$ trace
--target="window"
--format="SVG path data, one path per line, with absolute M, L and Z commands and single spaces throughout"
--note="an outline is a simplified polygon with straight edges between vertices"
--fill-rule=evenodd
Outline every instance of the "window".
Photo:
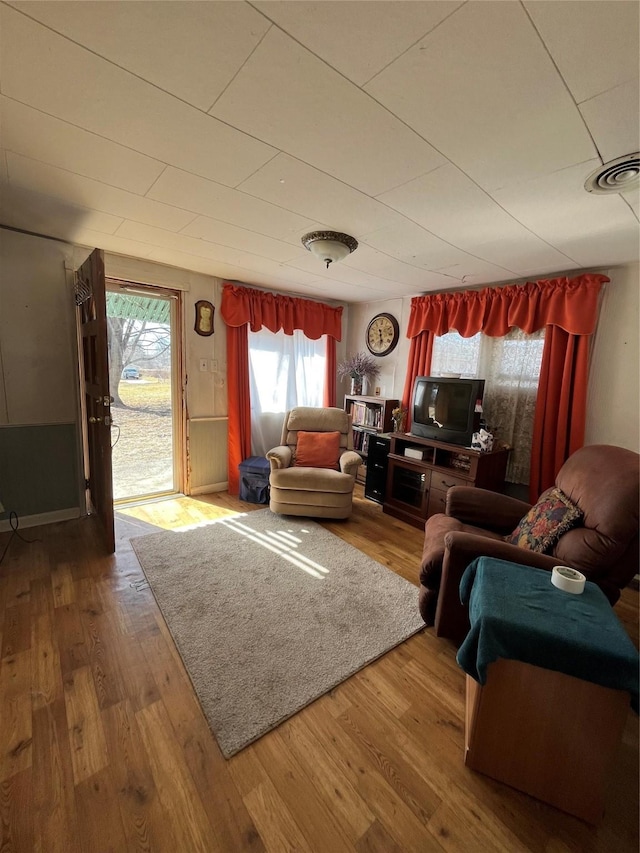
M 487 427 L 496 439 L 504 441 L 512 446 L 506 477 L 509 482 L 528 484 L 536 397 L 544 344 L 544 328 L 530 336 L 515 327 L 505 337 L 493 338 L 480 333 L 470 338 L 462 338 L 455 330 L 435 339 L 432 360 L 432 375 L 443 375 L 447 373 L 485 379 L 485 390 L 483 403 L 484 417 Z
M 296 406 L 322 407 L 325 376 L 326 342 L 324 337 L 318 340 L 312 340 L 305 337 L 302 331 L 296 329 L 293 335 L 287 335 L 282 331 L 274 333 L 264 328 L 257 332 L 249 332 L 249 360 L 252 444 L 252 454 L 262 456 L 270 449 L 280 443 L 283 418 L 285 412 Z

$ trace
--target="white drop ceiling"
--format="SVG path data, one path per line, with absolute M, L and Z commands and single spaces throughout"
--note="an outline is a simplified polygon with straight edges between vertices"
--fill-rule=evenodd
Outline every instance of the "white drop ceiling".
M 526 1 L 364 0 L 333 2 L 153 2 L 9 2 L 0 4 L 0 223 L 115 252 L 313 298 L 360 302 L 625 264 L 639 260 L 638 192 L 605 196 L 586 193 L 583 181 L 601 163 L 639 151 L 639 4 L 633 0 Z M 328 270 L 300 244 L 304 232 L 323 229 L 342 230 L 359 240 L 358 250 Z

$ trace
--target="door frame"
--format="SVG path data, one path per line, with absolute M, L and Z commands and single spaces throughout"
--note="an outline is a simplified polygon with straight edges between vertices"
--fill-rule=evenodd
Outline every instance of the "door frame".
M 171 319 L 172 368 L 171 375 L 173 447 L 173 469 L 174 491 L 159 492 L 149 496 L 149 500 L 155 500 L 161 497 L 184 494 L 187 486 L 187 449 L 186 445 L 187 425 L 185 349 L 184 318 L 184 293 L 181 289 L 147 283 L 140 283 L 106 275 L 106 290 L 117 291 L 151 297 L 164 297 L 169 299 Z M 118 507 L 144 500 L 145 496 L 127 498 L 114 502 Z

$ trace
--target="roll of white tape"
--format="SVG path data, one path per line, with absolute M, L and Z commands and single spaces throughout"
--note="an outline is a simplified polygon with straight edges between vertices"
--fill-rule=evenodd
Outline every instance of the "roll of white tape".
M 554 586 L 563 591 L 574 594 L 580 594 L 584 591 L 586 580 L 585 575 L 578 571 L 570 567 L 564 566 L 557 566 L 552 569 L 551 581 Z

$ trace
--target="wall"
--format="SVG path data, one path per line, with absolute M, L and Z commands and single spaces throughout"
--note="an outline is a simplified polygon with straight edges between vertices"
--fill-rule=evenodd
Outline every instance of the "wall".
M 380 367 L 381 374 L 374 384 L 381 387 L 380 396 L 401 399 L 404 385 L 409 349 L 409 342 L 406 335 L 411 302 L 410 298 L 398 298 L 379 301 L 353 304 L 349 306 L 345 349 L 347 355 L 360 351 L 368 353 L 366 345 L 366 333 L 368 324 L 375 315 L 382 312 L 391 314 L 398 320 L 400 331 L 400 340 L 397 346 L 389 355 L 382 357 L 373 356 Z M 339 403 L 342 395 L 349 392 L 349 380 L 344 380 L 341 388 L 339 382 L 337 395 Z
M 78 423 L 78 380 L 76 334 L 72 278 L 64 268 L 76 269 L 91 250 L 0 228 L 0 501 L 6 510 L 0 514 L 0 530 L 8 528 L 8 511 L 16 511 L 23 526 L 78 516 L 82 510 L 80 431 Z M 219 423 L 208 419 L 227 416 L 225 327 L 219 314 L 221 287 L 220 279 L 189 271 L 105 253 L 106 275 L 139 283 L 150 283 L 185 291 L 183 339 L 185 343 L 186 399 L 190 419 L 204 419 L 198 434 L 211 430 L 210 447 L 219 447 L 221 457 L 226 457 L 226 443 L 218 440 Z M 203 298 L 215 305 L 214 336 L 201 337 L 194 332 L 195 302 Z M 202 486 L 208 472 L 192 471 L 193 480 Z M 208 369 L 203 372 L 198 368 L 203 359 Z M 226 487 L 226 480 L 214 484 L 218 488 Z M 211 453 L 206 457 L 211 468 Z
M 8 512 L 15 511 L 23 523 L 27 517 L 34 523 L 77 517 L 80 511 L 80 455 L 77 422 L 77 369 L 72 287 L 64 266 L 80 263 L 86 254 L 67 244 L 0 229 L 0 499 L 6 511 L 0 514 L 0 529 L 8 529 Z
M 594 337 L 587 405 L 586 444 L 606 443 L 618 445 L 640 452 L 640 365 L 639 342 L 640 314 L 640 264 L 635 264 L 606 271 L 612 281 L 604 288 L 597 332 Z
M 588 396 L 585 444 L 602 443 L 616 444 L 640 452 L 639 424 L 640 420 L 639 335 L 640 265 L 636 263 L 611 269 L 597 270 L 608 275 L 612 281 L 604 288 L 598 326 L 593 343 Z M 411 301 L 410 297 L 350 305 L 348 316 L 347 352 L 366 351 L 365 335 L 368 322 L 379 312 L 389 312 L 399 320 L 401 339 L 400 344 L 389 356 L 379 359 L 382 373 L 378 382 L 384 389 L 383 396 L 401 398 L 403 392 L 409 348 L 409 342 L 406 337 Z M 343 383 L 342 393 L 348 392 L 347 384 Z
M 226 344 L 226 328 L 220 313 L 222 280 L 211 276 L 141 260 L 105 253 L 105 269 L 107 277 L 142 284 L 161 286 L 183 292 L 183 328 L 181 332 L 185 347 L 186 401 L 188 418 L 186 463 L 188 471 L 187 491 L 192 494 L 223 490 L 227 488 L 226 434 L 227 422 Z M 207 300 L 214 305 L 214 335 L 202 336 L 195 333 L 195 305 L 198 300 Z M 207 368 L 202 371 L 201 362 Z

